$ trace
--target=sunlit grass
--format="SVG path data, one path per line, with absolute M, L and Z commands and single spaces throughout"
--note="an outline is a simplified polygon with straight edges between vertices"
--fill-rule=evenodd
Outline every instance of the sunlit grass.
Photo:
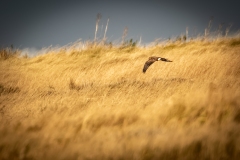
M 240 155 L 240 67 L 240 52 L 239 38 L 221 38 L 209 41 L 198 39 L 183 43 L 172 42 L 144 47 L 123 47 L 115 45 L 98 45 L 91 43 L 85 43 L 84 47 L 79 48 L 77 44 L 55 49 L 50 49 L 47 53 L 30 58 L 18 56 L 8 56 L 1 50 L 0 69 L 0 159 L 238 159 Z M 167 58 L 173 61 L 172 63 L 156 62 L 143 75 L 142 68 L 149 56 L 159 56 Z

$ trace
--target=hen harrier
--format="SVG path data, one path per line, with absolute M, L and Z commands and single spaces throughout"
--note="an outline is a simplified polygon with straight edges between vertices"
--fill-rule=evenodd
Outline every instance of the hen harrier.
M 161 61 L 159 60 L 167 62 L 173 62 L 169 60 L 168 59 L 154 56 L 150 57 L 149 58 L 147 62 L 146 60 L 146 64 L 145 62 L 143 69 L 143 72 L 144 74 L 149 67 L 151 65 L 156 61 Z

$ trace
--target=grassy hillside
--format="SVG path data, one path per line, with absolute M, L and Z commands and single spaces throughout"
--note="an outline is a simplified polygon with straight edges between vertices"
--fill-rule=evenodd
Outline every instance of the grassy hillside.
M 50 159 L 88 160 L 103 159 L 141 159 L 145 160 L 156 159 L 197 159 L 240 159 L 240 38 L 224 38 L 211 41 L 194 40 L 186 43 L 168 43 L 164 45 L 151 46 L 143 48 L 133 47 L 122 48 L 117 46 L 93 46 L 89 45 L 83 50 L 75 49 L 73 45 L 57 50 L 51 50 L 46 54 L 40 55 L 32 58 L 22 57 L 17 54 L 7 50 L 0 50 L 0 159 Z M 149 56 L 159 56 L 167 58 L 173 61 L 172 63 L 156 62 L 143 75 L 142 68 Z

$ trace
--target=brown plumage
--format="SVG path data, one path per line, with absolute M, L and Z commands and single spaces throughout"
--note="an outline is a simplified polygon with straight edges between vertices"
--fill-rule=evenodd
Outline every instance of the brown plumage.
M 167 62 L 173 62 L 169 60 L 168 59 L 154 56 L 150 57 L 149 56 L 148 62 L 147 60 L 143 68 L 143 72 L 144 74 L 149 67 L 151 65 L 156 61 L 161 61 L 159 60 Z

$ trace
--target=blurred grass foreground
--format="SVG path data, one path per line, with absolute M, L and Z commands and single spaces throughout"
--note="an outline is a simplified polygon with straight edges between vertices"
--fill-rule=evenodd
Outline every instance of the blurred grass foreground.
M 221 38 L 210 40 L 195 39 L 187 42 L 167 42 L 163 44 L 151 45 L 146 47 L 109 45 L 87 43 L 81 48 L 76 47 L 80 42 L 66 47 L 50 49 L 46 53 L 31 57 L 21 55 L 21 50 L 1 49 L 0 55 L 0 160 L 35 160 L 39 159 L 98 160 L 105 159 L 114 160 L 133 159 L 140 160 L 163 159 L 234 160 L 240 159 L 240 37 L 233 38 Z M 173 61 L 172 63 L 156 62 L 143 75 L 142 68 L 149 56 L 158 56 L 167 58 Z

